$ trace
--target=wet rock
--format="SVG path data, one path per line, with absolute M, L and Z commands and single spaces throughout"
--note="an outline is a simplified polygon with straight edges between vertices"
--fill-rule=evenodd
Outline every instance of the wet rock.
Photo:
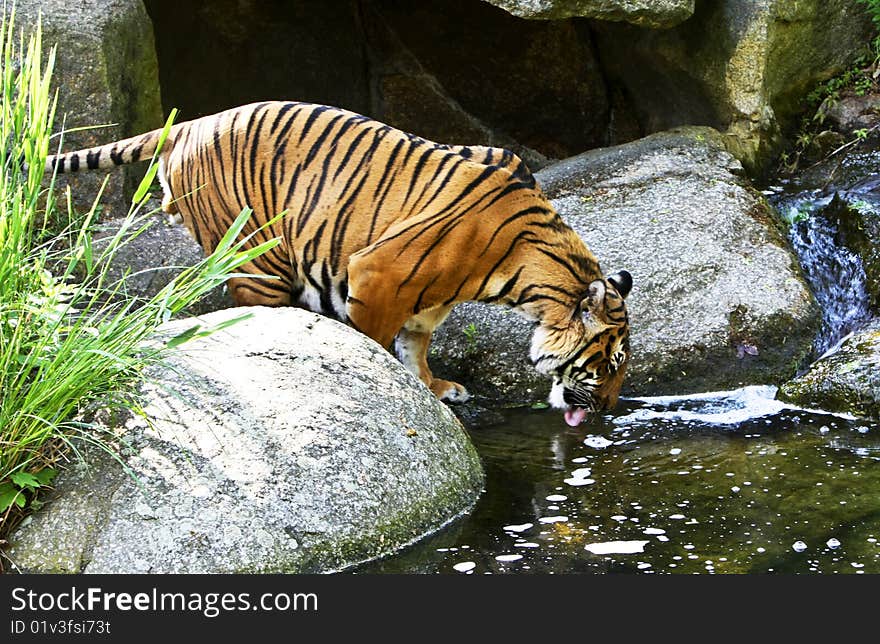
M 211 313 L 197 320 L 212 326 L 247 312 L 254 317 L 207 338 L 193 341 L 171 357 L 168 368 L 152 368 L 143 392 L 147 422 L 139 417 L 125 420 L 123 455 L 132 477 L 112 457 L 89 453 L 89 470 L 72 469 L 58 479 L 53 499 L 12 535 L 9 557 L 25 572 L 116 573 L 188 573 L 325 572 L 389 553 L 444 524 L 474 504 L 484 482 L 480 461 L 463 428 L 448 409 L 381 347 L 345 326 L 312 313 L 290 308 L 254 308 Z M 189 328 L 198 321 L 191 318 L 172 323 L 164 330 L 169 336 Z
M 140 0 L 85 0 L 73 3 L 63 0 L 19 0 L 15 3 L 17 24 L 27 30 L 35 28 L 39 16 L 42 22 L 43 43 L 46 52 L 53 43 L 58 45 L 53 85 L 58 91 L 58 103 L 54 131 L 82 127 L 94 128 L 65 134 L 62 149 L 70 150 L 98 145 L 162 126 L 162 121 L 157 59 L 154 45 L 152 24 Z M 128 211 L 130 197 L 146 167 L 142 164 L 110 173 L 102 204 L 105 217 L 120 216 Z M 75 206 L 81 211 L 87 210 L 93 202 L 105 178 L 105 173 L 85 173 L 67 175 L 57 184 L 72 186 Z
M 867 328 L 855 334 L 843 343 L 839 350 L 815 362 L 806 373 L 784 384 L 777 393 L 780 398 L 803 407 L 850 413 L 861 416 L 880 418 L 880 325 L 876 322 Z
M 532 0 L 486 0 L 515 15 L 524 18 L 557 19 L 573 17 L 584 17 L 615 21 L 624 21 L 644 27 L 665 28 L 677 25 L 691 16 L 694 11 L 694 0 Z
M 641 395 L 725 389 L 747 384 L 776 383 L 789 378 L 810 352 L 820 315 L 785 239 L 776 228 L 768 205 L 740 176 L 743 167 L 724 149 L 722 136 L 709 128 L 685 128 L 651 136 L 630 144 L 589 152 L 542 169 L 535 175 L 564 220 L 580 234 L 599 259 L 606 274 L 625 268 L 633 274 L 634 286 L 628 301 L 632 328 L 633 355 L 624 391 Z M 438 376 L 461 380 L 478 398 L 529 403 L 544 398 L 550 383 L 534 371 L 527 359 L 531 325 L 514 313 L 494 306 L 468 303 L 457 307 L 436 335 L 431 361 Z
M 760 170 L 773 158 L 781 142 L 780 133 L 794 126 L 802 111 L 801 100 L 817 83 L 843 71 L 852 64 L 872 35 L 872 28 L 864 7 L 849 0 L 808 0 L 797 2 L 785 0 L 723 0 L 697 3 L 693 17 L 669 30 L 645 30 L 628 24 L 594 22 L 598 48 L 611 85 L 620 84 L 629 97 L 645 133 L 688 124 L 713 126 L 729 136 L 728 146 L 750 171 Z

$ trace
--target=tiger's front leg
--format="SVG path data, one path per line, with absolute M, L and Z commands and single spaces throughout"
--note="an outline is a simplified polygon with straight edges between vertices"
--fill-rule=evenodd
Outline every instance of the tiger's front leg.
M 412 317 L 406 322 L 395 338 L 394 346 L 397 357 L 410 371 L 418 376 L 431 390 L 439 399 L 451 402 L 466 402 L 471 396 L 464 387 L 458 383 L 433 377 L 432 373 L 427 363 L 427 353 L 434 329 L 448 316 L 451 306 L 427 311 Z

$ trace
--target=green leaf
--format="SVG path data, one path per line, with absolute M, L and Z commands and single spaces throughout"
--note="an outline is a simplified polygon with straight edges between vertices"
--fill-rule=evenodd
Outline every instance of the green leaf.
M 35 477 L 39 482 L 41 486 L 48 486 L 58 473 L 58 469 L 47 467 L 42 469 L 34 474 Z
M 24 499 L 19 500 L 22 493 L 9 482 L 0 483 L 0 512 L 5 512 L 15 502 L 19 507 L 23 507 Z
M 40 487 L 40 482 L 34 475 L 26 472 L 16 472 L 11 474 L 10 478 L 14 484 L 23 489 L 26 488 L 31 488 L 35 489 Z
M 170 339 L 165 345 L 169 348 L 174 348 L 192 339 L 201 328 L 201 325 L 195 325 Z

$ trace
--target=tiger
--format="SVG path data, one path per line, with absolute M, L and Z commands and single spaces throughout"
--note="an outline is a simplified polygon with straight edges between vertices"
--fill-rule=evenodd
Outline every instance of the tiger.
M 575 427 L 590 413 L 615 407 L 630 357 L 629 322 L 625 301 L 633 282 L 627 270 L 604 276 L 596 258 L 578 234 L 562 220 L 521 158 L 503 148 L 439 144 L 346 109 L 304 102 L 270 101 L 249 104 L 173 125 L 159 151 L 160 129 L 92 148 L 48 156 L 44 171 L 62 173 L 101 169 L 157 158 L 162 210 L 181 219 L 206 254 L 213 251 L 236 216 L 247 206 L 254 212 L 243 234 L 255 233 L 251 244 L 277 237 L 282 242 L 240 269 L 226 284 L 236 306 L 298 306 L 341 320 L 390 351 L 443 402 L 464 402 L 471 397 L 464 385 L 435 377 L 426 362 L 432 334 L 458 302 L 475 301 L 510 307 L 536 324 L 528 356 L 537 371 L 553 379 L 548 401 Z M 281 212 L 283 216 L 262 231 L 256 229 Z

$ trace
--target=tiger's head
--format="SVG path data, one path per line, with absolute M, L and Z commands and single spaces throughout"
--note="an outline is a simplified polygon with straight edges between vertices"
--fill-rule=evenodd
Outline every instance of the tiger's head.
M 602 279 L 597 279 L 591 283 L 585 296 L 575 308 L 568 324 L 561 327 L 539 326 L 534 335 L 531 347 L 531 358 L 537 370 L 552 377 L 553 382 L 548 402 L 554 407 L 565 410 L 565 420 L 571 426 L 577 426 L 589 413 L 610 409 L 616 405 L 630 356 L 629 325 L 625 300 L 632 287 L 632 276 L 626 271 L 621 271 Z

